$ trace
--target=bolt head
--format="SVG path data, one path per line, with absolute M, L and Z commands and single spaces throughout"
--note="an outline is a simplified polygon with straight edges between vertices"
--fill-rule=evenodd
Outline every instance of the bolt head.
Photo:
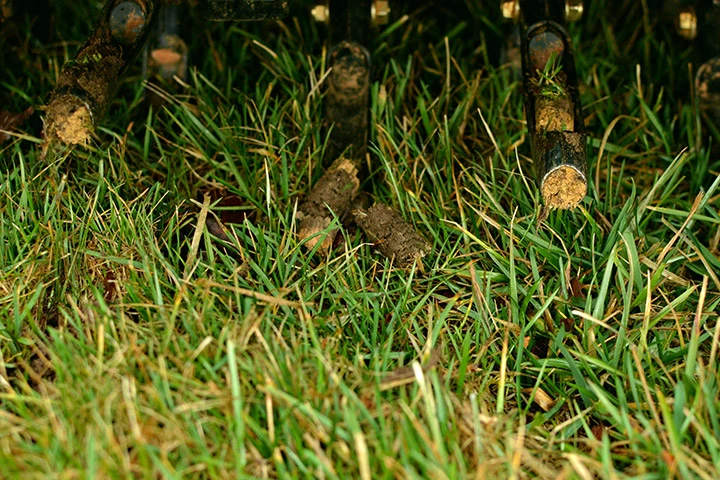
M 693 8 L 689 7 L 684 9 L 683 9 L 678 13 L 677 24 L 678 34 L 683 37 L 690 40 L 694 39 L 697 35 L 697 17 Z
M 373 22 L 377 25 L 385 25 L 389 22 L 389 18 L 391 9 L 388 0 L 376 0 L 372 3 L 371 10 L 371 14 Z
M 566 0 L 565 5 L 565 18 L 566 22 L 575 22 L 581 19 L 584 11 L 584 7 L 583 0 Z
M 311 14 L 315 21 L 321 23 L 328 23 L 329 19 L 329 7 L 325 4 L 319 4 L 311 9 Z
M 520 5 L 519 0 L 501 0 L 501 10 L 503 18 L 509 20 L 515 21 L 518 20 L 520 13 Z

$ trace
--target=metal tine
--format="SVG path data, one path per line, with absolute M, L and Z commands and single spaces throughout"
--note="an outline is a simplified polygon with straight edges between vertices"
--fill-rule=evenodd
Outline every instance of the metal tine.
M 532 156 L 537 168 L 543 200 L 548 208 L 570 209 L 576 207 L 587 194 L 587 181 L 586 136 L 571 41 L 564 26 L 568 14 L 577 16 L 577 2 L 573 3 L 574 9 L 569 8 L 566 0 L 520 0 L 520 10 L 524 33 L 521 39 L 521 50 L 525 104 Z

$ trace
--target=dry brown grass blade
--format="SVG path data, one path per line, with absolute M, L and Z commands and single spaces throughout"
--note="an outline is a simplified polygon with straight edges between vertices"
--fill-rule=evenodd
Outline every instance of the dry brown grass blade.
M 207 279 L 200 279 L 195 283 L 198 287 L 205 288 L 214 288 L 235 293 L 252 298 L 273 305 L 293 307 L 301 307 L 303 303 L 283 299 L 244 288 L 232 286 L 220 283 Z

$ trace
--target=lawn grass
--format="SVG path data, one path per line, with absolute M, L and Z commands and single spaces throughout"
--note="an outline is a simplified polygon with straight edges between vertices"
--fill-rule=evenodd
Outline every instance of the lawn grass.
M 323 126 L 324 33 L 304 10 L 282 23 L 212 25 L 194 32 L 192 76 L 161 112 L 144 108 L 139 66 L 133 70 L 91 146 L 41 157 L 38 118 L 17 138 L 0 146 L 0 478 L 8 478 L 600 478 L 720 478 L 719 324 L 720 296 L 720 164 L 714 135 L 687 94 L 693 52 L 637 1 L 626 0 L 606 8 L 592 1 L 582 24 L 571 26 L 589 140 L 590 194 L 575 211 L 544 212 L 536 186 L 525 129 L 520 82 L 511 68 L 496 65 L 501 28 L 498 12 L 473 2 L 406 8 L 406 16 L 378 32 L 373 53 L 371 176 L 365 187 L 374 198 L 394 206 L 430 241 L 433 251 L 412 269 L 398 269 L 352 228 L 326 257 L 309 255 L 295 236 L 297 204 L 322 173 L 322 155 L 327 138 Z M 7 108 L 16 111 L 45 100 L 60 66 L 69 59 L 100 7 L 92 4 L 85 22 L 58 22 L 48 44 L 30 40 L 1 54 L 21 59 L 1 77 Z M 238 220 L 226 225 L 229 242 L 213 236 L 205 225 L 214 218 Z M 85 17 L 56 4 L 56 19 Z

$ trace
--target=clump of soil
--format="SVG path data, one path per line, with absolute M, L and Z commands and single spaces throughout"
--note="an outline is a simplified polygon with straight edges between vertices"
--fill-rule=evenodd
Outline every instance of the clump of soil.
M 394 258 L 398 265 L 402 267 L 408 267 L 425 256 L 430 250 L 430 245 L 414 228 L 411 224 L 405 221 L 400 214 L 393 209 L 381 203 L 377 203 L 365 211 L 361 210 L 354 212 L 355 221 L 369 238 L 377 247 L 382 254 L 388 258 Z
M 358 169 L 354 162 L 341 156 L 326 171 L 299 208 L 298 216 L 301 222 L 298 233 L 300 240 L 307 240 L 305 244 L 311 250 L 322 240 L 320 251 L 328 251 L 332 246 L 334 237 L 336 232 L 331 232 L 324 238 L 318 235 L 330 225 L 333 215 L 342 216 L 349 211 L 353 201 L 358 194 L 360 183 L 358 176 Z

